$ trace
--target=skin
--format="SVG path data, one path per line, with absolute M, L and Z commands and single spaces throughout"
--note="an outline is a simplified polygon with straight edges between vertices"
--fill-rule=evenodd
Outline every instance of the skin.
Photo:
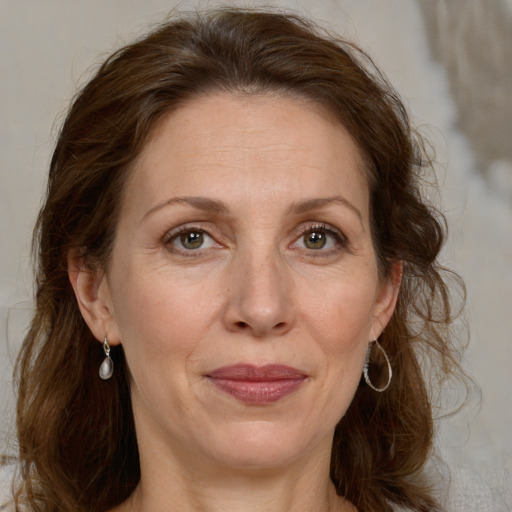
M 319 511 L 354 510 L 351 504 L 336 496 L 329 478 L 329 461 L 334 428 L 347 409 L 359 384 L 368 342 L 381 334 L 393 311 L 399 286 L 397 274 L 386 280 L 379 277 L 370 231 L 368 187 L 359 150 L 344 128 L 330 120 L 318 107 L 299 99 L 274 95 L 245 96 L 220 93 L 196 98 L 165 117 L 134 164 L 126 186 L 109 271 L 95 274 L 83 270 L 79 262 L 70 261 L 70 275 L 83 316 L 99 341 L 107 334 L 110 345 L 122 343 L 131 373 L 132 400 L 141 460 L 141 481 L 134 494 L 116 510 L 161 511 Z M 307 378 L 294 392 L 271 404 L 249 405 L 217 388 L 206 375 L 218 367 L 244 363 L 256 365 L 283 364 L 299 369 Z

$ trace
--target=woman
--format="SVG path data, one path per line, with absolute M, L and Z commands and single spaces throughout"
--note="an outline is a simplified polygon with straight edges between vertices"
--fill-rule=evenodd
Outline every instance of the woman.
M 432 410 L 418 357 L 439 355 L 435 374 L 442 378 L 453 369 L 452 348 L 446 330 L 451 318 L 447 287 L 436 259 L 443 241 L 443 219 L 422 197 L 418 186 L 429 161 L 412 133 L 401 101 L 366 57 L 352 45 L 319 32 L 312 24 L 293 16 L 233 9 L 194 15 L 174 20 L 110 57 L 74 101 L 63 126 L 51 164 L 46 201 L 38 220 L 34 242 L 38 257 L 36 312 L 19 359 L 18 433 L 20 445 L 20 480 L 15 499 L 20 510 L 144 511 L 148 510 L 385 511 L 401 507 L 416 511 L 439 510 L 423 471 L 432 443 Z

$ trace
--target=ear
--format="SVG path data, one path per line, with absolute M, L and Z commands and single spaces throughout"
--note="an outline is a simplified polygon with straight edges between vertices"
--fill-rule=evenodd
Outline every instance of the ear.
M 393 264 L 389 275 L 381 281 L 378 291 L 373 311 L 372 320 L 372 329 L 370 334 L 372 338 L 378 338 L 389 322 L 395 309 L 401 283 L 403 270 L 403 266 L 401 261 L 396 261 Z
M 68 255 L 68 275 L 76 297 L 80 311 L 84 319 L 91 331 L 98 341 L 103 342 L 106 335 L 110 345 L 115 345 L 121 343 L 116 321 L 107 278 L 105 272 L 92 270 L 85 265 L 82 257 L 76 252 L 71 251 Z

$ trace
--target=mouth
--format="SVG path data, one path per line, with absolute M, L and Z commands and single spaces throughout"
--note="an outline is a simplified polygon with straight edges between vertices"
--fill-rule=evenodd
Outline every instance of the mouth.
M 205 375 L 216 388 L 242 402 L 253 405 L 262 405 L 276 402 L 293 393 L 306 381 L 307 377 L 305 373 L 295 368 L 283 365 L 270 365 L 258 366 L 241 364 L 219 368 Z

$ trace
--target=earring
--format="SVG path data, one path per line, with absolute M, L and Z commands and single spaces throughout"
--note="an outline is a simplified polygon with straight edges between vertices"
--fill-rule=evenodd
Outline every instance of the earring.
M 386 390 L 389 386 L 392 378 L 392 368 L 388 357 L 384 349 L 379 343 L 375 337 L 368 345 L 363 368 L 363 373 L 364 379 L 367 385 L 374 390 L 378 392 L 382 392 Z M 370 354 L 371 348 L 371 343 L 375 343 L 382 353 L 385 359 L 387 364 L 388 374 L 388 381 L 384 386 L 379 388 L 373 385 L 370 379 L 368 371 Z
M 114 368 L 113 362 L 110 356 L 110 347 L 108 343 L 106 335 L 105 336 L 103 344 L 103 349 L 105 354 L 105 358 L 100 366 L 99 371 L 99 377 L 103 380 L 107 380 L 111 378 L 113 374 Z

